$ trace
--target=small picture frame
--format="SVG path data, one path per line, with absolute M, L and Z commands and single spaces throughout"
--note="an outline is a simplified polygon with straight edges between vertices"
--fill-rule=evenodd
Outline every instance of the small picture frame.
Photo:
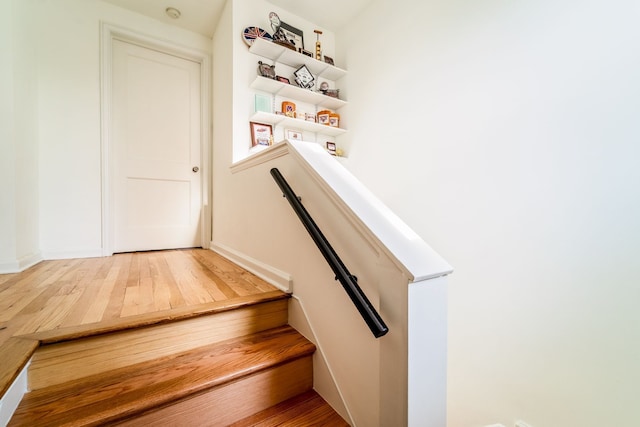
M 326 145 L 327 151 L 332 155 L 336 156 L 336 145 L 334 142 L 328 141 L 327 140 Z
M 288 78 L 281 76 L 276 76 L 276 80 L 283 83 L 290 84 L 290 80 Z
M 299 51 L 304 50 L 304 46 L 303 33 L 300 29 L 294 27 L 284 22 L 281 22 L 280 29 L 283 34 L 288 42 L 294 46 L 296 51 L 301 52 Z
M 286 139 L 298 141 L 302 141 L 303 140 L 303 136 L 301 131 L 290 129 L 286 129 L 285 132 Z
M 313 58 L 314 56 L 314 54 L 310 51 L 302 49 L 300 53 L 301 53 L 306 56 Z
M 317 123 L 324 125 L 329 125 L 329 119 L 330 113 L 327 111 L 322 111 L 317 113 Z
M 324 62 L 330 65 L 334 65 L 334 61 L 332 57 L 329 57 L 325 55 L 324 58 Z
M 272 139 L 273 133 L 273 128 L 271 124 L 266 124 L 254 122 L 250 122 L 250 127 L 251 139 L 252 147 L 257 146 L 269 146 Z
M 263 61 L 258 61 L 259 67 L 258 65 L 258 70 L 261 76 L 266 77 L 271 79 L 275 79 L 276 78 L 275 69 L 275 65 L 271 65 L 261 62 Z
M 295 71 L 294 74 L 296 78 L 296 81 L 300 87 L 307 88 L 307 89 L 313 87 L 315 79 L 309 70 L 306 66 L 307 65 L 303 65 Z

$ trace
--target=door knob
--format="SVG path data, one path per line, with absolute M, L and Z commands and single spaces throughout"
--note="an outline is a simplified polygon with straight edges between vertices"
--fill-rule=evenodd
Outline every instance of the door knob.
M 199 167 L 195 166 L 192 168 L 192 170 L 195 174 L 196 173 L 199 171 Z

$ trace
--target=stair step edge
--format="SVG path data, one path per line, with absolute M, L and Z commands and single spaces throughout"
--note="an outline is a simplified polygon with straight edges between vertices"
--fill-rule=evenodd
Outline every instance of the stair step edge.
M 288 426 L 295 427 L 317 425 L 329 425 L 333 427 L 350 426 L 315 390 L 310 390 L 306 392 L 259 412 L 230 425 L 227 427 L 283 427 Z
M 31 391 L 45 387 L 149 361 L 160 357 L 178 354 L 197 348 L 281 326 L 287 324 L 287 300 L 277 300 L 219 313 L 212 317 L 202 316 L 150 327 L 116 332 L 82 339 L 42 346 L 35 353 L 29 371 L 29 384 Z
M 100 423 L 123 419 L 159 406 L 165 406 L 188 397 L 259 372 L 305 357 L 310 357 L 315 350 L 315 346 L 291 327 L 283 326 L 266 331 L 206 346 L 160 360 L 122 368 L 108 374 L 102 374 L 40 389 L 27 394 L 12 419 L 19 424 L 37 421 L 41 425 L 46 425 L 47 421 L 41 414 L 47 414 L 52 425 L 62 425 L 66 419 L 78 425 L 90 425 L 95 422 Z M 277 350 L 268 350 L 273 345 Z
M 99 325 L 93 324 L 87 324 L 22 335 L 21 338 L 36 340 L 42 345 L 47 345 L 101 335 L 164 324 L 202 316 L 213 315 L 254 305 L 285 299 L 289 299 L 291 295 L 278 290 L 259 294 L 240 297 L 227 300 L 204 303 L 199 305 L 129 316 L 101 322 Z

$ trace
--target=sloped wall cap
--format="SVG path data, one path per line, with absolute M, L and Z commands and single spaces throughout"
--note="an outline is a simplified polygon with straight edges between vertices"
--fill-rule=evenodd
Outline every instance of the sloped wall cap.
M 301 141 L 285 140 L 251 156 L 231 166 L 232 172 L 237 172 L 287 154 L 296 158 L 307 171 L 315 176 L 325 189 L 336 195 L 342 202 L 381 244 L 385 252 L 400 263 L 406 271 L 411 282 L 417 282 L 449 274 L 454 270 L 451 266 L 402 220 L 385 205 L 348 170 L 317 144 Z

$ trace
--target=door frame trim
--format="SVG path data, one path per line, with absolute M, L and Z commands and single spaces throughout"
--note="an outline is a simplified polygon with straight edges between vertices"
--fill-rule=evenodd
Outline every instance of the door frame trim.
M 211 130 L 212 126 L 211 109 L 211 54 L 207 52 L 186 47 L 101 21 L 101 48 L 100 63 L 101 73 L 101 197 L 102 205 L 101 220 L 102 256 L 113 256 L 114 230 L 114 172 L 113 168 L 114 162 L 112 134 L 112 110 L 113 106 L 112 87 L 113 69 L 112 65 L 113 41 L 118 40 L 190 60 L 200 64 L 201 116 L 201 139 L 200 143 L 201 159 L 201 213 L 200 242 L 202 247 L 208 247 L 211 233 L 211 196 L 210 192 L 211 172 Z

